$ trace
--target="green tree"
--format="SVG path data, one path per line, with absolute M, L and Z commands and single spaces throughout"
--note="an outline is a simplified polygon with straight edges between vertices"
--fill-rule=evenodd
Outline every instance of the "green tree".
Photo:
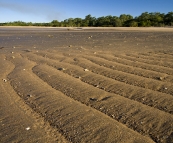
M 149 17 L 151 17 L 149 13 L 148 12 L 144 12 L 146 13 L 143 13 L 137 18 L 139 23 L 139 26 L 143 27 L 147 27 L 151 26 L 151 21 L 150 20 L 151 18 Z
M 116 20 L 115 18 L 114 25 L 116 27 L 121 27 L 122 26 L 122 22 L 118 17 Z
M 173 12 L 169 12 L 164 16 L 164 20 L 165 24 L 170 25 L 168 26 L 173 26 Z
M 124 25 L 126 21 L 133 19 L 133 16 L 124 14 L 121 14 L 119 18 L 121 21 L 121 23 L 124 27 L 126 25 Z
M 85 25 L 90 26 L 95 26 L 96 24 L 96 18 L 91 16 L 91 14 L 90 14 L 84 17 L 86 18 L 84 20 L 85 22 L 84 21 Z
M 146 21 L 150 19 L 150 14 L 147 12 L 145 12 L 141 14 L 138 18 L 139 21 Z
M 128 27 L 138 27 L 138 22 L 134 19 L 130 20 L 129 20 L 125 22 L 125 26 Z
M 76 27 L 80 27 L 82 24 L 82 19 L 80 18 L 76 18 L 73 20 Z
M 159 12 L 155 12 L 153 13 L 149 13 L 150 15 L 151 26 L 159 26 L 162 22 L 163 24 L 163 14 L 160 14 Z
M 96 24 L 99 28 L 99 26 L 103 26 L 104 24 L 104 17 L 100 17 L 98 18 L 97 19 Z
M 60 26 L 59 25 L 59 24 L 58 20 L 54 20 L 51 22 L 51 26 L 56 27 Z

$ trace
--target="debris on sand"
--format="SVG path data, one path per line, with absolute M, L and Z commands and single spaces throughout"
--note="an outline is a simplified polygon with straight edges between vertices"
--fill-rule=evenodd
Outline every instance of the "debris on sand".
M 90 71 L 88 69 L 84 69 L 84 71 Z
M 1 79 L 5 82 L 7 82 L 7 80 L 5 79 Z
M 13 54 L 15 52 L 10 52 Z
M 31 50 L 27 49 L 28 50 L 23 50 L 26 52 L 33 52 Z
M 29 97 L 32 97 L 32 95 L 30 94 L 26 95 Z
M 97 101 L 97 99 L 95 98 L 89 98 L 90 101 Z
M 32 128 L 28 127 L 26 129 L 27 131 L 31 129 Z
M 3 49 L 5 47 L 0 47 L 0 49 Z
M 80 76 L 76 76 L 76 78 L 81 79 L 81 77 Z
M 12 56 L 13 59 L 16 57 Z
M 72 47 L 72 45 L 69 45 L 69 47 Z
M 67 69 L 64 68 L 58 68 L 58 70 L 63 71 Z
M 49 38 L 53 37 L 53 35 L 48 35 Z
M 88 39 L 92 38 L 92 35 L 88 37 Z
M 99 89 L 106 90 L 104 89 L 106 88 L 102 87 Z
M 159 77 L 159 80 L 163 80 L 164 78 L 163 77 Z
M 162 81 L 164 78 L 165 77 L 157 77 L 157 79 Z
M 114 114 L 110 115 L 113 117 L 111 118 L 115 118 L 115 115 Z

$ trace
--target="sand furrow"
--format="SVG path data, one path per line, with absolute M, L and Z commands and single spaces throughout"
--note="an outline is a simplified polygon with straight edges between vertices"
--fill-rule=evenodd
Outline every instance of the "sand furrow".
M 173 104 L 173 97 L 170 95 L 168 95 L 161 93 L 153 91 L 135 87 L 127 84 L 121 83 L 123 82 L 118 82 L 112 79 L 90 72 L 85 72 L 84 69 L 89 67 L 87 65 L 86 68 L 84 63 L 83 62 L 82 68 L 77 66 L 68 64 L 69 63 L 54 61 L 56 60 L 48 60 L 45 58 L 37 56 L 33 54 L 27 54 L 27 57 L 31 60 L 36 61 L 39 65 L 40 63 L 45 64 L 47 64 L 54 67 L 59 70 L 63 71 L 63 72 L 68 74 L 81 80 L 82 81 L 101 89 L 113 93 L 115 93 L 130 99 L 135 100 L 149 106 L 151 106 L 159 109 L 172 114 Z M 62 69 L 64 68 L 65 70 Z
M 100 74 L 107 77 L 123 82 L 124 82 L 127 84 L 128 84 L 141 87 L 148 89 L 155 90 L 153 91 L 158 91 L 169 94 L 173 94 L 173 90 L 172 92 L 173 87 L 172 83 L 167 82 L 163 82 L 165 77 L 159 77 L 157 73 L 157 79 L 145 78 L 147 77 L 140 76 L 125 72 L 114 69 L 114 70 L 110 68 L 104 67 L 94 63 L 86 59 L 87 58 L 79 60 L 80 55 L 73 57 L 72 56 L 70 60 L 67 56 L 66 58 L 64 57 L 60 60 L 59 57 L 54 56 L 57 54 L 51 53 L 52 54 L 45 52 L 47 53 L 42 53 L 43 58 L 46 55 L 47 58 L 54 59 L 59 60 L 57 61 L 66 61 L 73 64 L 79 64 L 80 67 L 92 69 L 91 71 L 95 73 Z M 166 86 L 166 90 L 164 89 Z M 40 55 L 41 55 L 41 54 L 37 54 Z
M 164 76 L 159 77 L 157 74 L 157 79 L 155 79 L 147 78 L 136 75 L 129 73 L 116 70 L 116 67 L 115 69 L 111 69 L 106 67 L 101 66 L 90 61 L 85 58 L 85 59 L 78 60 L 81 58 L 77 58 L 75 57 L 80 57 L 80 55 L 74 57 L 68 58 L 69 57 L 65 58 L 65 57 L 60 60 L 61 61 L 63 61 L 74 64 L 78 64 L 80 66 L 84 68 L 88 68 L 93 72 L 116 80 L 124 83 L 140 87 L 147 89 L 150 89 L 156 91 L 173 95 L 173 84 L 168 82 L 163 82 L 167 77 L 162 77 Z M 58 59 L 56 58 L 55 54 L 52 53 L 52 54 L 45 52 L 47 53 L 42 54 L 43 58 L 46 55 L 47 58 L 54 59 L 59 60 L 59 56 Z
M 173 76 L 163 73 L 140 68 L 141 67 L 135 67 L 127 65 L 121 64 L 122 63 L 113 62 L 113 60 L 111 60 L 116 58 L 111 54 L 99 53 L 99 52 L 95 54 L 95 52 L 93 53 L 87 54 L 87 56 L 85 56 L 85 58 L 89 60 L 94 63 L 97 63 L 98 61 L 98 65 L 107 67 L 108 68 L 118 71 L 121 71 L 127 73 L 144 77 L 149 78 L 151 78 L 157 80 L 157 81 L 161 79 L 162 81 L 171 82 L 172 84 L 173 80 Z M 55 55 L 60 53 L 56 51 L 51 51 L 47 52 L 46 50 L 46 56 L 52 59 L 58 60 L 59 61 L 68 60 L 68 59 L 70 56 L 66 54 L 66 55 L 62 58 L 61 59 Z M 76 52 L 73 56 L 74 58 L 78 56 L 79 56 L 80 58 L 80 54 L 76 55 L 77 54 Z M 45 52 L 42 52 L 42 55 L 43 56 L 45 56 Z M 98 56 L 99 59 L 99 57 L 102 59 L 96 60 Z M 40 55 L 41 55 L 41 54 L 37 53 L 35 53 Z M 82 54 L 81 56 L 84 57 L 84 56 Z M 94 58 L 94 61 L 91 59 Z M 91 56 L 92 55 L 94 56 Z
M 168 134 L 167 138 L 168 137 L 172 131 L 172 123 L 171 126 L 170 124 L 173 120 L 173 116 L 169 114 L 163 112 L 154 108 L 149 107 L 137 102 L 122 97 L 115 94 L 108 93 L 104 91 L 87 84 L 82 82 L 79 80 L 61 72 L 61 71 L 55 69 L 45 65 L 39 65 L 34 68 L 33 71 L 36 74 L 42 79 L 54 88 L 61 91 L 62 92 L 68 96 L 74 99 L 87 105 L 89 105 L 106 114 L 131 128 L 140 133 L 143 134 L 150 136 L 154 141 L 164 140 L 166 134 Z M 164 128 L 165 124 L 169 124 L 170 128 Z M 162 134 L 163 130 L 168 132 L 164 135 Z M 141 128 L 145 128 L 145 126 L 147 130 L 143 129 Z M 156 115 L 159 118 L 155 118 Z
M 51 142 L 49 143 L 58 142 L 67 142 L 56 130 L 51 127 L 50 127 L 48 123 L 44 121 L 44 119 L 28 107 L 23 101 L 16 93 L 11 86 L 8 77 L 7 77 L 9 73 L 13 71 L 15 67 L 13 64 L 6 60 L 4 60 L 4 61 L 0 63 L 0 78 L 5 79 L 7 79 L 7 82 L 2 81 L 0 85 L 0 113 L 1 111 L 0 118 L 0 142 L 4 143 L 13 142 Z M 1 60 L 5 59 L 4 55 L 0 55 L 0 60 Z
M 147 59 L 149 56 L 149 59 L 154 59 L 163 60 L 167 60 L 170 61 L 168 60 L 172 61 L 173 56 L 172 58 L 172 55 L 169 55 L 169 51 L 170 53 L 169 49 L 168 51 L 158 51 L 143 53 L 137 53 L 139 56 L 145 59 Z
M 171 62 L 168 60 L 163 60 L 165 61 L 161 60 L 159 61 L 155 59 L 152 60 L 148 58 L 149 59 L 144 59 L 140 58 L 137 54 L 136 56 L 131 54 L 127 54 L 125 55 L 120 55 L 120 58 L 124 59 L 122 58 L 132 61 L 140 62 L 150 65 L 154 65 L 155 66 L 156 65 L 161 68 L 173 68 L 173 66 L 172 62 Z M 116 55 L 115 55 L 116 57 L 118 56 Z
M 120 63 L 119 58 L 114 58 L 110 56 L 109 57 L 101 55 L 103 56 L 100 56 L 99 54 L 99 58 L 97 57 L 85 56 L 85 58 L 95 63 L 101 65 L 99 66 L 104 66 L 109 68 L 114 69 L 121 71 L 128 72 L 126 73 L 131 73 L 137 75 L 149 78 L 151 78 L 155 79 L 160 80 L 161 77 L 164 80 L 162 81 L 167 81 L 172 83 L 173 82 L 173 78 L 172 74 L 165 72 L 165 73 L 161 71 L 153 69 L 149 69 L 146 67 L 143 68 L 139 65 L 141 64 L 136 63 L 138 66 L 133 65 L 131 61 L 131 64 L 127 64 L 129 63 L 124 61 Z
M 171 83 L 161 81 L 162 79 L 158 80 L 160 79 L 157 80 L 146 78 L 139 76 L 123 72 L 115 70 L 116 69 L 112 70 L 112 69 L 101 66 L 100 66 L 85 59 L 81 58 L 75 58 L 75 62 L 73 61 L 70 62 L 70 63 L 81 66 L 81 67 L 90 69 L 93 73 L 96 73 L 104 76 L 124 83 L 127 84 L 135 86 L 140 87 L 147 89 L 152 89 L 150 90 L 158 91 L 163 93 L 167 93 L 168 94 L 173 95 L 173 84 Z
M 167 50 L 169 51 L 163 51 L 155 52 L 158 54 L 156 56 L 163 58 L 167 59 L 165 58 L 169 59 L 172 59 L 173 58 L 173 54 L 172 50 Z
M 172 61 L 173 63 L 173 57 L 170 58 L 170 56 L 168 59 L 167 54 L 164 54 L 164 57 L 158 56 L 160 57 L 157 57 L 153 54 L 146 56 L 148 55 L 142 55 L 139 53 L 132 53 L 134 54 L 131 53 L 129 54 L 124 54 L 127 56 L 131 58 L 135 58 L 140 59 L 140 60 L 148 63 L 149 62 L 153 62 L 155 64 L 162 64 L 160 65 L 169 67 L 173 66 Z M 160 53 L 156 54 L 157 55 Z
M 12 85 L 17 93 L 20 93 L 20 95 L 31 108 L 43 116 L 45 120 L 49 122 L 51 126 L 57 128 L 69 141 L 76 142 L 136 142 L 153 142 L 148 138 L 143 136 L 129 129 L 120 123 L 101 113 L 90 107 L 88 107 L 66 96 L 60 92 L 54 89 L 50 86 L 44 82 L 35 75 L 33 74 L 31 69 L 35 64 L 31 62 L 24 58 L 16 57 L 13 62 L 16 67 L 12 73 L 8 76 Z M 37 66 L 33 69 L 36 69 L 41 66 Z M 51 75 L 51 71 L 49 71 Z M 37 72 L 41 73 L 40 71 Z
M 162 67 L 157 65 L 153 65 L 140 62 L 139 62 L 136 60 L 130 60 L 126 58 L 128 57 L 123 57 L 120 55 L 116 55 L 115 53 L 115 58 L 112 59 L 112 61 L 123 64 L 128 66 L 129 65 L 134 67 L 138 67 L 140 68 L 149 70 L 163 73 L 170 75 L 173 75 L 173 70 L 172 68 Z
M 161 61 L 165 60 L 171 62 L 173 62 L 173 60 L 171 56 L 170 58 L 168 54 L 164 54 L 159 52 L 151 52 L 149 53 L 129 53 L 125 55 L 130 56 L 132 56 L 138 58 L 145 59 L 154 60 Z

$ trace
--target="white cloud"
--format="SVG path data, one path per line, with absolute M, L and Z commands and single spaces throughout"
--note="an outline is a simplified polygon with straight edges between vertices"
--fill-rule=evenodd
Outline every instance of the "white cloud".
M 42 18 L 49 21 L 54 20 L 56 20 L 54 19 L 61 21 L 59 20 L 63 20 L 63 14 L 54 9 L 54 7 L 50 5 L 40 4 L 36 3 L 38 4 L 33 3 L 27 4 L 14 2 L 12 3 L 0 1 L 0 9 L 4 9 L 16 12 L 19 14 L 24 15 L 33 15 L 35 18 L 36 16 L 41 17 L 39 16 L 44 17 Z

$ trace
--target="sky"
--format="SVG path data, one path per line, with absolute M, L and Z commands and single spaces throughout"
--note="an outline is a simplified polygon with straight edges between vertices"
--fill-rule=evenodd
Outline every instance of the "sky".
M 54 20 L 62 21 L 69 18 L 85 18 L 86 15 L 91 14 L 91 16 L 98 18 L 98 17 L 110 15 L 115 16 L 119 16 L 122 14 L 129 14 L 135 17 L 135 16 L 139 16 L 141 13 L 146 12 L 154 12 L 167 13 L 173 11 L 173 0 L 0 0 L 0 23 L 7 22 L 17 21 L 32 22 L 50 22 Z

